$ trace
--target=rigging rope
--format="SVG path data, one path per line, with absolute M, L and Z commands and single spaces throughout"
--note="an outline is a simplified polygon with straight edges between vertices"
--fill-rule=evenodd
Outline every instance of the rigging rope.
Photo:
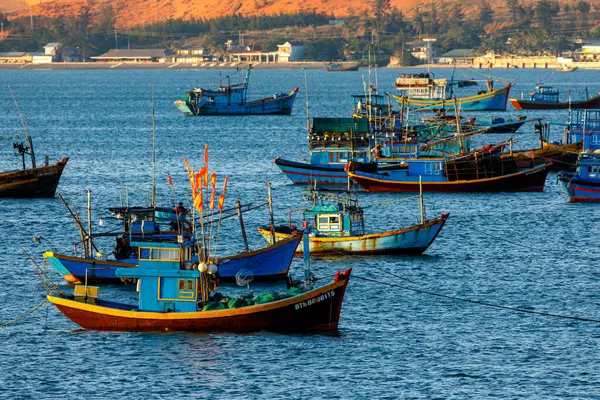
M 416 293 L 428 295 L 447 299 L 457 301 L 489 307 L 517 312 L 542 316 L 588 322 L 600 323 L 600 320 L 575 316 L 543 312 L 530 310 L 519 308 L 500 305 L 487 302 L 469 299 L 446 295 L 439 293 L 419 289 L 411 288 L 393 283 L 380 281 L 373 279 L 355 275 L 353 273 L 352 277 L 357 279 L 388 286 L 406 290 Z
M 36 306 L 31 310 L 27 312 L 18 318 L 7 322 L 6 323 L 0 324 L 0 327 L 5 327 L 17 322 L 25 318 L 30 315 L 48 301 L 47 299 L 44 299 L 41 303 Z

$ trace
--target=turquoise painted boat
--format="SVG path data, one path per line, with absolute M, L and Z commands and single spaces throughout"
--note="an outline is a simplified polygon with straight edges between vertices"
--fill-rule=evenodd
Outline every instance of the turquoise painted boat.
M 374 233 L 365 233 L 363 210 L 355 199 L 320 195 L 318 192 L 312 192 L 312 207 L 303 210 L 303 221 L 309 221 L 310 228 L 309 239 L 309 253 L 316 255 L 361 254 L 401 254 L 418 255 L 423 253 L 433 242 L 445 224 L 449 214 L 445 213 L 434 219 L 428 219 L 422 214 L 421 223 L 417 225 L 389 231 Z M 284 240 L 297 233 L 297 228 L 291 224 L 291 211 L 288 226 L 264 227 L 259 228 L 260 233 L 270 244 L 274 240 Z M 297 254 L 302 254 L 305 248 L 301 245 L 296 249 Z
M 287 115 L 291 114 L 296 96 L 299 88 L 297 87 L 286 93 L 284 92 L 276 94 L 266 98 L 248 101 L 247 96 L 250 73 L 250 67 L 245 72 L 244 82 L 232 85 L 230 82 L 227 86 L 220 86 L 216 90 L 203 88 L 195 88 L 186 94 L 185 100 L 178 100 L 174 102 L 178 109 L 188 116 L 199 116 L 236 115 L 263 115 L 274 114 Z

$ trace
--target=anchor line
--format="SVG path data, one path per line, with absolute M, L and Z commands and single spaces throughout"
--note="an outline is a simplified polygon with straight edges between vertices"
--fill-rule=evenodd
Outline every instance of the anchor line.
M 352 274 L 352 278 L 397 288 L 417 293 L 443 298 L 450 300 L 468 303 L 505 310 L 548 317 L 581 321 L 586 322 L 600 323 L 600 320 L 588 318 L 536 311 L 513 307 L 505 306 L 487 302 L 463 298 L 443 294 L 404 286 L 393 283 L 380 281 Z
M 2 324 L 0 324 L 0 327 L 5 327 L 24 319 L 25 318 L 30 315 L 38 309 L 49 300 L 45 299 L 44 300 L 32 309 L 21 316 L 15 319 Z

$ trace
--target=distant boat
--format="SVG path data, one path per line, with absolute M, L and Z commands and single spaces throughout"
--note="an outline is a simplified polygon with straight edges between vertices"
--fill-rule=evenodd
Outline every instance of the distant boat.
M 329 63 L 324 66 L 325 70 L 330 72 L 347 71 L 355 71 L 359 70 L 360 64 L 361 63 L 343 63 L 339 62 L 337 63 Z
M 0 198 L 49 198 L 54 196 L 63 171 L 69 159 L 68 157 L 63 158 L 54 165 L 49 165 L 47 156 L 44 166 L 39 167 L 36 163 L 36 159 L 31 136 L 26 121 L 22 115 L 11 87 L 9 86 L 12 95 L 25 132 L 26 140 L 27 144 L 21 143 L 13 143 L 13 148 L 17 150 L 17 155 L 21 157 L 22 161 L 22 170 L 9 171 L 0 173 Z M 26 155 L 30 155 L 31 167 L 27 167 L 25 159 Z
M 548 85 L 536 85 L 536 89 L 535 92 L 530 93 L 530 100 L 509 99 L 510 103 L 518 110 L 542 110 L 565 109 L 596 109 L 600 108 L 600 94 L 582 101 L 575 101 L 559 102 L 559 91 Z
M 573 72 L 577 70 L 578 70 L 578 68 L 577 66 L 573 66 L 563 65 L 556 69 L 557 72 Z
M 247 96 L 250 72 L 250 66 L 245 73 L 244 82 L 232 85 L 230 82 L 227 86 L 220 86 L 216 90 L 200 88 L 195 88 L 191 91 L 187 93 L 185 100 L 178 100 L 174 102 L 178 109 L 188 116 L 245 115 L 265 115 L 274 114 L 287 115 L 291 114 L 296 95 L 299 89 L 298 86 L 287 93 L 278 93 L 266 98 L 248 101 Z
M 494 90 L 492 80 L 488 81 L 488 91 L 481 91 L 475 95 L 455 98 L 448 92 L 449 84 L 448 79 L 435 79 L 432 73 L 423 73 L 421 74 L 403 74 L 396 79 L 395 86 L 402 94 L 393 96 L 396 101 L 403 106 L 411 109 L 428 110 L 452 110 L 456 100 L 456 106 L 462 111 L 505 111 L 511 86 L 511 83 L 500 89 Z
M 422 221 L 416 225 L 393 230 L 373 233 L 365 233 L 363 209 L 358 205 L 358 201 L 349 197 L 326 195 L 313 191 L 311 195 L 312 206 L 304 211 L 303 221 L 316 221 L 309 234 L 309 253 L 316 255 L 362 254 L 408 254 L 415 255 L 422 254 L 433 242 L 443 227 L 449 215 L 443 214 L 436 218 L 429 220 L 422 215 Z M 298 233 L 297 228 L 293 227 L 290 222 L 288 226 L 275 226 L 273 233 L 269 227 L 262 227 L 258 230 L 266 241 L 272 244 L 273 236 L 280 240 L 285 240 Z M 302 254 L 304 250 L 303 245 L 297 247 L 297 254 Z

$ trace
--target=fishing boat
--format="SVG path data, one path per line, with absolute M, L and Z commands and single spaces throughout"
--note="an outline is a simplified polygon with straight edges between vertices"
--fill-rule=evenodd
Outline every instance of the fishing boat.
M 545 163 L 524 169 L 518 169 L 515 159 L 501 156 L 505 144 L 493 146 L 488 146 L 470 153 L 450 158 L 442 158 L 412 159 L 400 164 L 383 166 L 350 162 L 347 167 L 348 175 L 367 192 L 419 192 L 422 179 L 422 190 L 428 192 L 488 192 L 543 191 L 546 179 L 551 163 Z
M 375 233 L 365 233 L 363 209 L 358 205 L 358 200 L 347 196 L 326 195 L 313 190 L 310 195 L 311 203 L 310 209 L 297 210 L 303 212 L 302 220 L 311 222 L 312 227 L 308 236 L 310 253 L 314 255 L 363 254 L 404 254 L 415 255 L 422 254 L 433 242 L 443 227 L 449 215 L 445 213 L 436 218 L 430 220 L 425 217 L 423 204 L 421 199 L 421 220 L 419 224 L 410 227 Z M 292 225 L 291 216 L 294 211 L 290 211 L 288 225 L 258 228 L 261 234 L 270 244 L 275 240 L 284 240 L 298 233 L 297 227 Z M 299 246 L 296 254 L 302 254 L 305 246 Z
M 556 71 L 559 72 L 573 72 L 578 70 L 578 67 L 576 66 L 571 66 L 564 64 L 557 68 L 556 67 Z
M 517 99 L 513 98 L 509 99 L 510 103 L 518 110 L 544 110 L 567 109 L 595 109 L 600 108 L 600 94 L 580 101 L 572 101 L 569 93 L 569 100 L 565 102 L 559 102 L 559 91 L 548 85 L 536 85 L 536 90 L 530 94 L 529 100 Z
M 52 291 L 47 297 L 65 316 L 84 329 L 108 331 L 145 331 L 236 332 L 268 331 L 283 332 L 329 331 L 337 330 L 344 296 L 352 269 L 336 273 L 332 282 L 318 288 L 313 288 L 313 282 L 310 278 L 310 260 L 305 259 L 305 280 L 286 291 L 276 293 L 270 292 L 252 296 L 248 295 L 226 298 L 217 291 L 218 268 L 204 263 L 195 263 L 188 257 L 196 243 L 180 240 L 172 243 L 139 242 L 134 244 L 145 250 L 137 268 L 121 268 L 116 271 L 118 277 L 129 279 L 138 279 L 139 295 L 137 304 L 118 303 L 100 298 L 98 287 L 83 285 L 75 286 L 74 295 L 68 295 Z M 250 282 L 240 277 L 238 284 L 244 285 Z
M 291 114 L 294 102 L 299 88 L 297 87 L 286 93 L 282 92 L 265 98 L 254 100 L 247 100 L 247 96 L 250 79 L 250 72 L 251 68 L 249 67 L 246 72 L 242 83 L 231 85 L 229 76 L 227 76 L 228 82 L 227 86 L 219 86 L 216 90 L 203 88 L 195 88 L 186 94 L 186 99 L 174 101 L 177 108 L 187 116 L 207 116 L 230 115 L 259 115 L 276 114 L 287 115 Z
M 329 72 L 355 71 L 359 71 L 360 63 L 351 63 L 335 62 L 333 63 L 326 63 L 324 67 L 325 70 Z
M 396 79 L 395 84 L 396 88 L 400 91 L 400 95 L 393 95 L 394 99 L 400 104 L 408 109 L 429 110 L 442 110 L 458 108 L 462 111 L 505 111 L 511 86 L 510 83 L 503 88 L 495 90 L 491 79 L 487 81 L 487 91 L 482 90 L 475 95 L 463 97 L 455 97 L 452 91 L 452 84 L 446 79 L 436 79 L 432 73 L 424 73 L 420 74 L 402 74 Z
M 54 165 L 50 165 L 47 156 L 43 166 L 37 166 L 33 143 L 27 123 L 21 112 L 12 88 L 8 86 L 13 97 L 25 134 L 26 143 L 13 143 L 13 148 L 17 151 L 17 156 L 21 157 L 22 169 L 4 172 L 0 172 L 0 198 L 47 198 L 54 197 L 55 193 L 64 169 L 69 159 L 68 157 L 63 158 Z M 30 157 L 30 167 L 26 162 L 26 156 Z
M 600 202 L 600 112 L 584 110 L 586 111 L 578 111 L 575 122 L 571 124 L 571 129 L 574 134 L 582 139 L 583 149 L 578 155 L 575 172 L 560 171 L 557 178 L 562 184 L 569 198 L 569 202 Z
M 507 119 L 500 117 L 488 116 L 486 117 L 479 117 L 475 118 L 470 121 L 472 128 L 477 129 L 485 129 L 485 133 L 515 133 L 525 124 L 530 121 L 524 116 L 517 116 L 516 120 L 511 119 Z

